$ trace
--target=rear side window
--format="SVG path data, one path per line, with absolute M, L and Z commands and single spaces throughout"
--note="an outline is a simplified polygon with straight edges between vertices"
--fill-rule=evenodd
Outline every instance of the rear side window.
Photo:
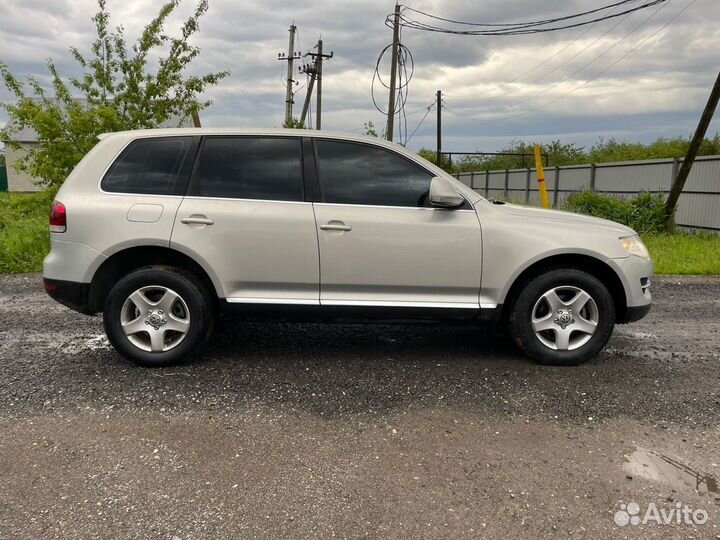
M 167 137 L 165 138 L 151 138 L 135 140 L 123 151 L 108 171 L 102 181 L 101 186 L 104 191 L 112 192 L 163 195 L 177 194 L 177 185 L 179 176 L 192 142 L 192 137 Z
M 304 201 L 301 143 L 300 138 L 256 137 L 207 137 L 203 143 L 196 169 L 190 184 L 188 195 L 208 197 L 273 200 L 284 201 Z

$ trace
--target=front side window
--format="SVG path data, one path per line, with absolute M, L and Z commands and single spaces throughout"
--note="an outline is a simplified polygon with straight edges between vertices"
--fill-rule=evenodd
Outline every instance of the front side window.
M 192 142 L 192 137 L 164 137 L 155 138 L 138 139 L 130 143 L 113 164 L 101 182 L 102 190 L 109 192 L 166 195 L 176 194 L 176 186 L 185 159 Z
M 280 201 L 304 201 L 301 143 L 300 138 L 246 137 L 238 137 L 208 137 L 203 143 L 195 173 L 190 184 L 189 195 L 208 197 L 275 200 Z
M 328 140 L 317 140 L 316 144 L 319 162 L 318 166 L 321 185 L 325 202 L 331 203 L 417 207 L 426 206 L 431 180 L 433 175 L 407 159 L 388 150 L 365 144 Z

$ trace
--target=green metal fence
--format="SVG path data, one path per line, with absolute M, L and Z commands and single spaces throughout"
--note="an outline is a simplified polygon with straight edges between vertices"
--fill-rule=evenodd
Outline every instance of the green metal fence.
M 1 166 L 3 167 L 0 167 L 0 192 L 4 192 L 8 191 L 8 189 L 7 170 L 5 166 Z

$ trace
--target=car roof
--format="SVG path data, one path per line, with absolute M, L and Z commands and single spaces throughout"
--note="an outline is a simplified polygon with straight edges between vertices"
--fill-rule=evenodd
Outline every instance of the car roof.
M 319 137 L 373 143 L 396 148 L 400 145 L 375 137 L 345 132 L 303 129 L 269 128 L 237 128 L 225 127 L 223 128 L 169 128 L 147 129 L 106 133 L 100 134 L 97 138 L 102 139 L 110 137 L 123 137 L 128 139 L 154 137 L 211 135 L 270 136 Z

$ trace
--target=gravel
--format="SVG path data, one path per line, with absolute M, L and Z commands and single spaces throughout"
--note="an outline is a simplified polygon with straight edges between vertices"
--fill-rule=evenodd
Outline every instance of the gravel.
M 187 366 L 158 370 L 136 368 L 108 347 L 100 318 L 79 315 L 53 302 L 43 293 L 38 275 L 0 276 L 0 538 L 307 538 L 350 537 L 425 538 L 586 537 L 715 538 L 720 532 L 720 495 L 708 484 L 695 489 L 668 479 L 627 473 L 624 468 L 635 449 L 644 447 L 713 478 L 720 476 L 720 390 L 720 278 L 656 277 L 653 286 L 656 303 L 646 320 L 617 328 L 606 350 L 590 363 L 574 368 L 541 367 L 518 354 L 506 337 L 489 329 L 458 326 L 335 325 L 222 322 L 203 358 Z M 672 508 L 677 501 L 708 511 L 710 518 L 705 525 L 615 525 L 612 517 L 623 500 Z

